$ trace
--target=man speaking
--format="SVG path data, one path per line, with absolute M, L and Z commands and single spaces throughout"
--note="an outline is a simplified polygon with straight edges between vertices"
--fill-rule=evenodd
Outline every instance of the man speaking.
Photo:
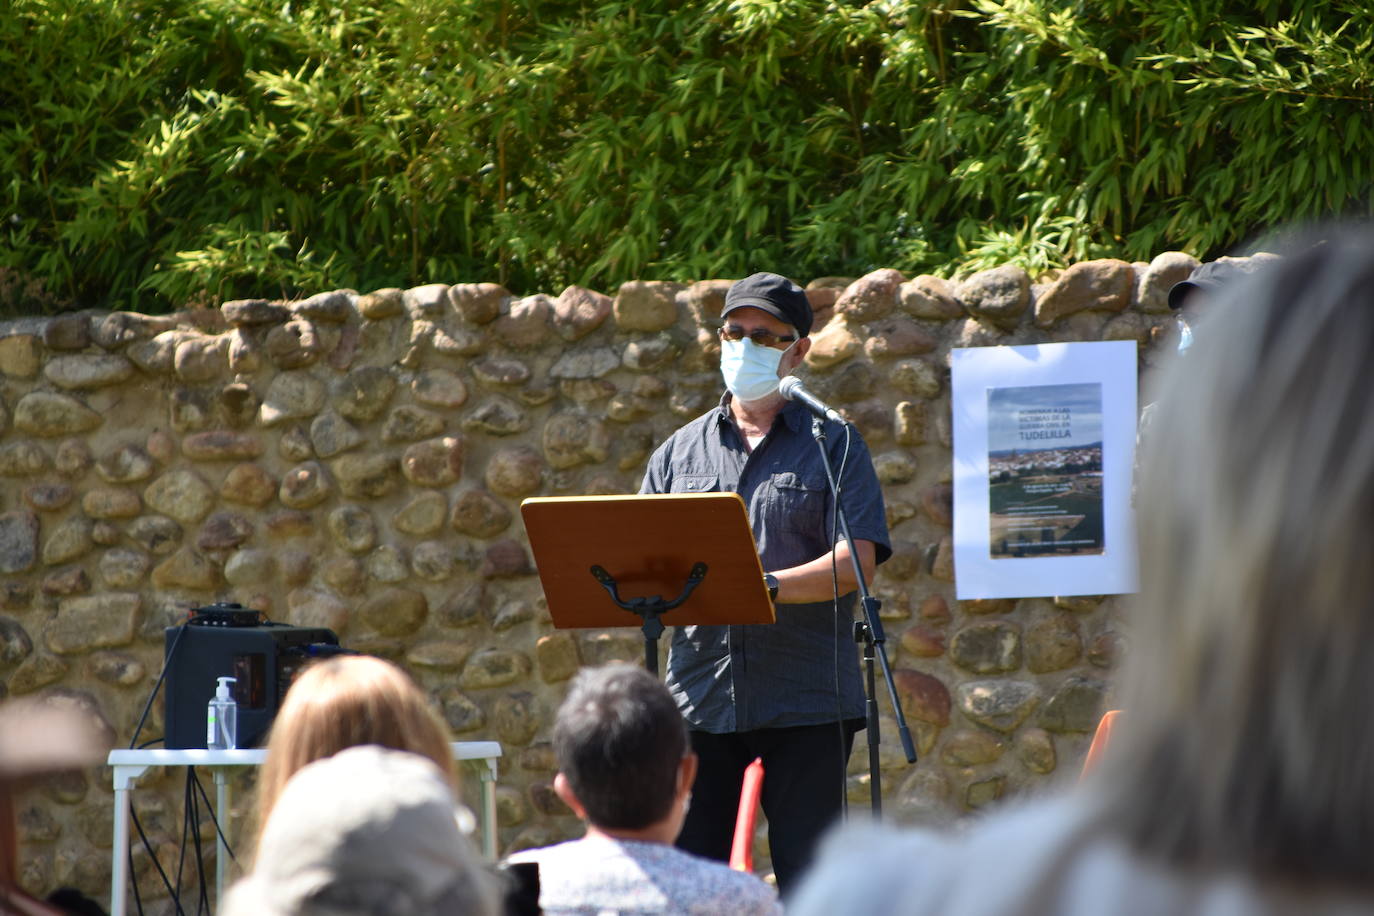
M 676 431 L 651 457 L 640 493 L 738 492 L 745 504 L 777 615 L 775 625 L 675 627 L 669 652 L 667 684 L 689 726 L 692 747 L 700 760 L 689 811 L 677 845 L 686 851 L 721 860 L 728 859 L 744 769 L 756 757 L 762 757 L 765 771 L 761 801 L 768 822 L 771 855 L 780 890 L 787 891 L 806 868 L 819 835 L 842 811 L 846 763 L 855 733 L 863 727 L 864 702 L 852 621 L 857 583 L 850 554 L 833 517 L 833 502 L 806 405 L 783 398 L 778 381 L 801 364 L 811 345 L 812 309 L 802 289 L 782 276 L 763 271 L 732 285 L 722 313 L 720 364 L 726 390 L 718 406 Z M 891 553 L 881 492 L 866 445 L 856 430 L 827 419 L 825 442 L 866 580 Z

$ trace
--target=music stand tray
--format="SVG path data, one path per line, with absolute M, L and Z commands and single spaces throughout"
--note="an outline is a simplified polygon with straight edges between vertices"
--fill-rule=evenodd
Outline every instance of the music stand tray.
M 522 503 L 521 512 L 552 619 L 556 628 L 604 628 L 634 625 L 632 614 L 642 618 L 646 669 L 658 673 L 657 640 L 665 625 L 660 618 L 669 613 L 671 625 L 767 624 L 776 621 L 743 501 L 736 493 L 713 493 L 529 498 Z

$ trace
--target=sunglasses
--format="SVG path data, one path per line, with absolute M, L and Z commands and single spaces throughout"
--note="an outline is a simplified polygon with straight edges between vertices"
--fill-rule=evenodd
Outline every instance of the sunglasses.
M 736 324 L 729 324 L 721 327 L 718 332 L 721 340 L 738 341 L 747 337 L 756 345 L 766 347 L 786 350 L 791 343 L 797 340 L 796 336 L 779 335 L 762 328 L 757 328 L 750 330 Z

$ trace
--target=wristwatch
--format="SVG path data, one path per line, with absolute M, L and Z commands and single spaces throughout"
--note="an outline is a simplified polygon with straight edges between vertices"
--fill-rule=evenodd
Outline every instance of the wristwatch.
M 776 601 L 778 595 L 779 585 L 778 579 L 772 573 L 764 573 L 764 583 L 768 590 L 770 601 Z

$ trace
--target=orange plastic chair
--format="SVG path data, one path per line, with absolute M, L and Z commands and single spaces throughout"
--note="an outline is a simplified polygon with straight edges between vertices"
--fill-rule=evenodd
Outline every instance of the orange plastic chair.
M 729 862 L 730 869 L 746 872 L 753 872 L 753 839 L 755 831 L 757 812 L 764 772 L 761 758 L 757 758 L 746 768 L 743 780 L 739 806 Z
M 1111 732 L 1120 710 L 1110 710 L 1105 712 L 1098 725 L 1080 774 L 1080 780 L 1094 769 L 1105 752 L 1111 736 Z

